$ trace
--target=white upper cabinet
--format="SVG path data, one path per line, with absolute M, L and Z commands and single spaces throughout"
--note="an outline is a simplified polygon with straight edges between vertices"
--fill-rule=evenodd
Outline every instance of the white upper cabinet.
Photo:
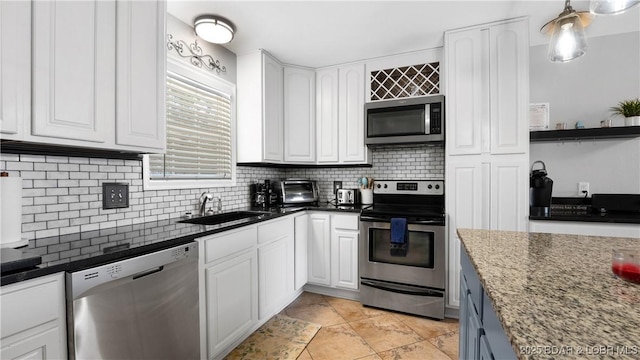
M 315 74 L 314 70 L 297 67 L 288 66 L 284 68 L 284 161 L 292 163 L 315 163 L 316 158 L 315 105 Z
M 162 1 L 119 1 L 117 5 L 116 72 L 116 144 L 164 150 L 165 146 L 165 104 L 166 70 L 165 21 L 166 3 Z
M 339 155 L 340 163 L 344 164 L 353 163 L 363 163 L 370 162 L 369 149 L 364 143 L 365 124 L 364 111 L 365 68 L 364 64 L 356 64 L 352 65 L 339 67 Z
M 96 1 L 70 2 L 64 1 L 35 1 L 33 5 L 33 116 L 32 135 L 103 143 L 113 141 L 113 133 L 107 130 L 115 128 L 115 92 L 116 2 Z
M 529 144 L 529 128 L 528 117 L 529 95 L 529 38 L 527 21 L 517 21 L 494 26 L 489 29 L 490 59 L 489 76 L 491 102 L 490 110 L 491 138 L 491 154 L 515 154 L 528 152 Z
M 484 153 L 499 154 L 523 154 L 528 152 L 528 50 L 528 24 L 525 18 L 516 20 L 448 32 L 445 35 L 446 84 L 447 102 L 447 155 L 471 155 Z
M 339 159 L 338 152 L 338 138 L 339 132 L 338 125 L 338 107 L 339 103 L 338 94 L 338 68 L 321 69 L 316 72 L 316 114 L 317 148 L 317 161 L 319 164 L 332 163 L 337 163 Z
M 30 67 L 31 45 L 31 1 L 1 1 L 0 6 L 0 132 L 3 138 L 21 139 L 21 127 L 30 121 L 31 113 L 31 72 Z
M 236 57 L 237 59 L 237 161 L 241 163 L 266 162 L 279 163 L 283 161 L 284 148 L 283 109 L 283 66 L 266 52 L 261 50 Z
M 365 66 L 361 63 L 349 65 L 345 65 L 334 68 L 321 69 L 316 72 L 317 86 L 316 107 L 318 164 L 363 164 L 371 161 L 369 151 L 364 142 L 364 114 Z
M 1 41 L 2 131 L 7 138 L 37 143 L 137 152 L 163 152 L 165 148 L 165 70 L 166 48 L 164 44 L 166 9 L 165 1 L 132 2 L 128 1 L 29 1 L 23 2 L 3 2 L 0 10 L 1 24 Z

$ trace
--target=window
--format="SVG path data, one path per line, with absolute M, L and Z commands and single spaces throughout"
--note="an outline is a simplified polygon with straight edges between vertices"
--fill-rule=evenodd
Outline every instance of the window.
M 144 189 L 165 189 L 228 186 L 235 185 L 235 86 L 187 63 L 183 64 L 170 59 L 168 66 L 166 85 L 166 154 L 150 154 L 144 157 Z

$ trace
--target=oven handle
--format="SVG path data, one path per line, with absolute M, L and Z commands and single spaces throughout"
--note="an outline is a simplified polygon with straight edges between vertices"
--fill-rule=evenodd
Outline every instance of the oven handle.
M 390 223 L 390 218 L 386 217 L 378 217 L 367 215 L 361 215 L 360 217 L 360 221 L 363 222 L 377 222 Z M 436 220 L 415 220 L 411 221 L 407 221 L 407 224 L 424 225 L 438 225 L 443 226 L 442 221 Z
M 427 289 L 419 291 L 413 291 L 387 285 L 380 285 L 375 282 L 365 280 L 361 280 L 361 285 L 369 286 L 378 289 L 391 292 L 403 294 L 421 296 L 440 297 L 444 297 L 444 293 L 436 291 L 428 290 Z

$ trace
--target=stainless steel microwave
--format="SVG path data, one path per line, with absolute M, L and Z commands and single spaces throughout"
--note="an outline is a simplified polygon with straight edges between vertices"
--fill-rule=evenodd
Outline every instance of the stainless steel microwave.
M 401 99 L 380 101 L 365 104 L 365 145 L 384 144 L 415 143 L 434 142 L 444 142 L 444 123 L 445 119 L 444 108 L 444 95 L 435 95 Z

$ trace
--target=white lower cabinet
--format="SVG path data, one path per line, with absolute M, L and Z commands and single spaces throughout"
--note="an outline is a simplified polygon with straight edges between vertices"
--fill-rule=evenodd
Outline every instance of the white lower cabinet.
M 308 251 L 309 217 L 305 212 L 304 214 L 294 217 L 295 261 L 294 281 L 295 283 L 294 288 L 296 291 L 302 288 L 308 282 Z
M 359 281 L 358 270 L 358 249 L 359 227 L 359 215 L 334 215 L 332 215 L 331 229 L 331 286 L 333 287 L 357 290 Z
M 66 359 L 67 352 L 64 273 L 59 273 L 4 286 L 0 289 L 1 319 L 1 325 L 0 330 L 2 342 L 0 353 L 0 359 Z
M 331 284 L 331 251 L 330 253 L 331 240 L 330 213 L 310 213 L 309 218 L 308 259 L 308 282 L 312 284 L 330 286 Z
M 282 219 L 277 219 L 258 226 L 258 243 L 265 244 L 258 247 L 259 298 L 259 319 L 263 320 L 268 318 L 285 306 L 292 296 L 294 292 L 294 222 L 292 217 L 286 217 Z
M 359 216 L 354 214 L 345 215 L 341 214 L 319 213 L 310 213 L 309 218 L 309 283 L 312 284 L 354 290 L 358 290 L 358 260 Z
M 258 297 L 257 290 L 257 257 L 256 250 L 252 248 L 230 259 L 209 267 L 204 270 L 206 293 L 206 319 L 208 332 L 207 341 L 207 352 L 210 357 L 214 356 L 222 351 L 255 325 L 258 321 L 257 312 Z

